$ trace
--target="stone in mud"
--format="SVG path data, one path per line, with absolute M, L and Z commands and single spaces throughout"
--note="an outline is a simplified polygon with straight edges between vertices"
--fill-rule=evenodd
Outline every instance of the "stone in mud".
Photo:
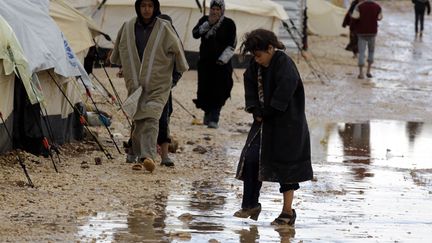
M 81 164 L 80 168 L 81 167 L 83 169 L 89 169 L 90 167 L 86 161 L 82 161 Z
M 193 151 L 198 153 L 201 154 L 205 154 L 207 151 L 207 149 L 202 146 L 199 145 L 193 149 Z
M 193 215 L 189 213 L 185 213 L 181 215 L 177 218 L 180 220 L 183 221 L 192 221 L 193 217 Z
M 102 159 L 99 157 L 95 157 L 94 161 L 95 159 L 95 165 L 101 165 L 102 163 Z

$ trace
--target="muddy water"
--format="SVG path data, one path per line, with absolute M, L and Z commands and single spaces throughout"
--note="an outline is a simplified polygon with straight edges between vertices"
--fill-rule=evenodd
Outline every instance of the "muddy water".
M 411 122 L 375 120 L 361 123 L 310 124 L 315 175 L 314 181 L 301 184 L 301 188 L 297 193 L 294 203 L 298 216 L 295 227 L 274 227 L 269 224 L 280 212 L 282 200 L 276 184 L 264 183 L 260 200 L 263 205 L 263 209 L 258 221 L 236 218 L 231 215 L 240 207 L 242 190 L 241 183 L 233 179 L 237 160 L 245 136 L 237 136 L 227 148 L 227 160 L 231 167 L 231 172 L 221 179 L 210 179 L 206 181 L 181 181 L 183 188 L 158 197 L 161 210 L 153 215 L 137 212 L 122 213 L 114 212 L 102 212 L 86 219 L 78 234 L 80 239 L 95 239 L 99 242 L 208 242 L 212 240 L 216 242 L 289 242 L 312 241 L 351 242 L 365 241 L 394 242 L 405 241 L 426 242 L 432 231 L 432 151 L 432 124 Z

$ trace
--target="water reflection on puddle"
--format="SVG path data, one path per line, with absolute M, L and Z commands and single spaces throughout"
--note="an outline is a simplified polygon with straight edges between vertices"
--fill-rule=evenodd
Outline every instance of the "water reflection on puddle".
M 302 183 L 294 201 L 298 216 L 295 227 L 275 228 L 269 224 L 280 213 L 282 202 L 277 184 L 264 183 L 260 199 L 263 209 L 258 221 L 234 218 L 231 214 L 238 209 L 241 202 L 242 184 L 233 178 L 234 174 L 227 174 L 225 178 L 203 181 L 181 181 L 186 186 L 180 191 L 173 192 L 159 200 L 164 209 L 153 216 L 138 213 L 120 214 L 110 214 L 102 213 L 89 219 L 78 234 L 83 239 L 100 239 L 96 242 L 250 242 L 297 242 L 301 241 L 348 242 L 370 241 L 387 242 L 409 241 L 416 242 L 426 241 L 432 231 L 432 175 L 432 124 L 395 121 L 370 121 L 361 123 L 310 124 L 315 177 L 313 181 Z M 244 138 L 240 137 L 227 146 L 227 158 L 234 172 Z

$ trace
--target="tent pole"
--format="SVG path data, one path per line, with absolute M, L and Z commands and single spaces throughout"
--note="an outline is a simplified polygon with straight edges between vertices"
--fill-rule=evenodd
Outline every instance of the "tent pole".
M 299 43 L 296 40 L 293 33 L 292 33 L 290 28 L 286 22 L 282 20 L 281 21 L 284 28 L 288 33 L 290 35 L 299 51 L 303 51 L 302 50 Z M 303 58 L 308 65 L 311 69 L 312 73 L 320 80 L 322 84 L 326 84 L 316 69 L 308 59 L 303 55 L 302 56 Z M 293 29 L 296 30 L 297 30 L 293 22 L 291 21 L 292 26 L 293 24 Z M 325 74 L 324 76 L 330 81 L 328 77 Z
M 47 150 L 48 155 L 50 156 L 53 166 L 57 174 L 58 170 L 53 157 L 51 150 L 55 150 L 57 157 L 60 163 L 60 158 L 58 149 L 54 146 L 50 146 L 48 139 L 44 135 L 43 128 L 42 130 L 42 125 L 37 122 L 38 120 L 40 121 L 37 115 L 33 109 L 31 108 L 32 113 L 35 119 L 35 121 L 41 132 L 42 139 L 42 143 L 43 147 Z M 15 65 L 15 71 L 19 79 L 22 80 L 22 77 L 19 70 L 16 65 L 15 59 L 12 51 L 8 45 L 8 51 L 10 56 L 12 60 Z M 42 105 L 40 102 L 41 109 L 40 114 L 44 122 L 46 127 L 49 134 L 50 136 L 50 126 L 45 119 L 42 110 Z M 54 138 L 51 133 L 51 138 L 52 142 L 54 142 Z M 32 85 L 33 92 L 36 94 L 36 93 Z
M 118 104 L 130 127 L 132 127 L 132 124 L 130 120 L 123 107 L 123 104 L 121 99 L 114 85 L 112 80 L 109 75 L 104 64 L 103 63 L 102 67 L 107 77 L 111 87 L 117 99 Z M 96 42 L 94 38 L 93 40 L 95 44 L 95 54 L 97 59 L 100 60 L 100 57 L 97 49 L 98 47 Z M 93 76 L 95 76 L 94 73 Z
M 81 81 L 83 85 L 85 88 L 87 96 L 89 97 L 93 104 L 97 112 L 102 123 L 106 129 L 110 136 L 110 137 L 119 153 L 122 154 L 122 153 L 119 148 L 112 133 L 108 127 L 108 126 L 103 119 L 100 118 L 101 114 L 101 113 L 96 104 L 96 103 L 93 98 L 89 89 L 85 84 L 82 78 L 80 77 L 78 77 Z
M 29 186 L 33 188 L 34 186 L 34 185 L 29 175 L 24 162 L 21 156 L 20 155 L 19 151 L 17 151 L 17 156 L 16 158 L 18 162 L 22 168 L 27 179 L 28 183 Z M 12 136 L 9 130 L 6 125 L 5 121 L 1 112 L 0 110 L 0 118 L 4 125 L 6 132 L 11 143 L 13 142 Z
M 203 16 L 207 15 L 206 14 L 206 0 L 203 0 L 203 9 L 202 13 L 203 11 Z
M 113 158 L 109 152 L 105 149 L 97 138 L 94 134 L 89 128 L 87 124 L 87 122 L 82 113 L 74 106 L 70 100 L 66 95 L 59 84 L 52 75 L 52 74 L 48 72 L 51 78 L 60 91 L 67 101 L 68 103 L 77 114 L 79 114 L 80 118 L 80 122 L 86 129 L 92 137 L 99 147 L 100 149 L 105 155 L 108 159 L 113 159 Z

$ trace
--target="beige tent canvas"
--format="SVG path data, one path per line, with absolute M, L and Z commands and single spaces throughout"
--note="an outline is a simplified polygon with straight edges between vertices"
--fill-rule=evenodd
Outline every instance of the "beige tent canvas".
M 241 40 L 242 36 L 247 32 L 257 28 L 263 28 L 271 30 L 278 34 L 281 20 L 289 19 L 282 6 L 269 0 L 225 0 L 226 6 L 226 16 L 231 18 L 236 22 L 238 39 Z M 161 12 L 169 15 L 173 19 L 173 23 L 184 45 L 185 50 L 195 52 L 199 51 L 199 40 L 192 39 L 192 29 L 202 15 L 200 12 L 195 0 L 160 0 L 161 8 Z M 95 21 L 99 24 L 103 31 L 112 37 L 116 36 L 118 31 L 123 23 L 135 15 L 134 4 L 135 0 L 108 0 L 98 12 L 94 16 Z M 98 42 L 100 46 L 107 48 L 112 48 L 112 44 L 100 38 Z M 206 1 L 207 13 L 210 1 Z
M 24 149 L 34 153 L 40 153 L 42 145 L 41 140 L 42 136 L 49 137 L 58 145 L 79 137 L 82 127 L 67 100 L 61 93 L 52 78 L 53 76 L 72 104 L 79 104 L 81 100 L 81 93 L 77 87 L 78 83 L 73 79 L 82 74 L 83 69 L 57 25 L 48 14 L 49 1 L 41 1 L 21 0 L 19 1 L 0 1 L 0 15 L 4 21 L 1 26 L 0 41 L 0 58 L 1 62 L 0 77 L 0 108 L 4 117 L 6 125 L 13 136 L 13 147 Z M 8 137 L 4 128 L 0 130 L 0 153 L 10 149 L 12 141 L 3 139 Z M 40 95 L 33 93 L 37 88 L 44 94 L 45 103 L 41 102 Z M 51 133 L 44 124 L 43 120 L 49 120 Z M 29 83 L 38 85 L 28 87 Z M 28 97 L 31 104 L 25 98 Z M 15 75 L 19 72 L 19 76 Z
M 69 43 L 72 49 L 75 53 L 80 61 L 82 62 L 87 52 L 88 48 L 94 45 L 93 38 L 97 37 L 98 35 L 102 34 L 102 30 L 98 26 L 92 19 L 86 16 L 64 1 L 62 0 L 50 0 L 49 13 L 54 20 L 57 24 L 65 36 Z
M 348 34 L 348 30 L 346 28 L 342 28 L 342 24 L 344 17 L 346 13 L 346 9 L 337 6 L 331 3 L 324 0 L 307 0 L 308 30 L 312 33 L 317 35 L 326 36 L 338 36 L 342 34 Z

